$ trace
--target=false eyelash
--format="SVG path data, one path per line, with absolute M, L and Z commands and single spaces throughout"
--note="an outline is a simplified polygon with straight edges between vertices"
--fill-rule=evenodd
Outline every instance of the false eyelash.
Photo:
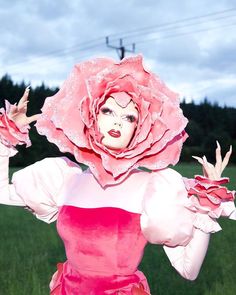
M 106 107 L 102 108 L 101 107 L 101 112 L 104 114 L 111 113 L 112 111 L 112 110 Z
M 136 121 L 137 120 L 135 116 L 131 115 L 127 115 L 126 117 L 128 120 L 129 121 L 132 123 Z

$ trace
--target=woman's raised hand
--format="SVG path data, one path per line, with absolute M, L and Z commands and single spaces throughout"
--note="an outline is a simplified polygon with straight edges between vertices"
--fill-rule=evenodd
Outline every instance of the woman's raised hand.
M 23 95 L 19 101 L 18 104 L 11 105 L 8 115 L 9 118 L 20 128 L 29 124 L 37 120 L 40 115 L 41 114 L 38 114 L 27 117 L 26 112 L 27 114 L 27 109 L 28 99 L 30 88 L 30 86 L 28 86 L 25 90 L 24 94 Z
M 230 146 L 230 148 L 223 159 L 222 160 L 221 149 L 220 145 L 217 140 L 217 147 L 215 152 L 216 156 L 216 164 L 214 165 L 208 162 L 206 157 L 204 155 L 201 159 L 201 157 L 193 156 L 192 157 L 196 159 L 202 166 L 204 176 L 212 180 L 219 180 L 223 171 L 227 165 L 229 161 L 230 157 L 232 153 L 232 146 Z

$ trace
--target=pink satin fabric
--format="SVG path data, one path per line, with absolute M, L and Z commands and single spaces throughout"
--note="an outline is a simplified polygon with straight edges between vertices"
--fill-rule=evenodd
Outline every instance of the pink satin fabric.
M 60 210 L 57 223 L 58 232 L 64 243 L 68 260 L 63 264 L 58 264 L 58 270 L 54 275 L 50 284 L 51 291 L 51 295 L 89 295 L 115 295 L 122 294 L 127 295 L 140 294 L 137 292 L 143 292 L 150 293 L 148 285 L 145 276 L 137 268 L 143 256 L 143 251 L 147 241 L 142 234 L 140 226 L 140 215 L 116 208 L 97 208 L 91 209 L 68 206 L 63 206 Z

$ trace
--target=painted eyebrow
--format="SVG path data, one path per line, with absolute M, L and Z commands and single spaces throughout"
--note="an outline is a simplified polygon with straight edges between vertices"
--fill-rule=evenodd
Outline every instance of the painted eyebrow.
M 121 116 L 133 116 L 137 119 L 138 119 L 138 115 L 135 113 L 131 112 L 129 113 L 125 113 Z

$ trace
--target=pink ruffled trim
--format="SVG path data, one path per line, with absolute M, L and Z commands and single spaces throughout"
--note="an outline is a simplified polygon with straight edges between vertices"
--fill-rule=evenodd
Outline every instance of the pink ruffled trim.
M 219 218 L 221 216 L 225 216 L 233 219 L 235 218 L 230 217 L 236 210 L 234 202 L 235 196 L 235 191 L 230 191 L 225 187 L 219 186 L 229 182 L 229 178 L 222 178 L 219 180 L 211 180 L 205 177 L 201 176 L 195 176 L 195 179 L 184 179 L 185 184 L 188 192 L 189 202 L 188 208 L 192 211 L 196 212 L 196 217 L 194 222 L 194 226 L 208 233 L 212 233 L 221 230 L 221 228 L 215 219 Z
M 212 211 L 216 210 L 220 206 L 222 202 L 233 201 L 234 199 L 234 191 L 232 192 L 230 191 L 225 187 L 220 186 L 220 184 L 224 184 L 230 181 L 229 180 L 228 178 L 221 178 L 221 179 L 216 181 L 216 180 L 213 181 L 204 177 L 200 176 L 196 176 L 194 181 L 194 185 L 189 187 L 188 192 L 189 197 L 193 196 L 193 195 L 197 196 L 198 204 L 199 202 L 200 207 L 197 208 L 208 208 Z
M 27 148 L 28 147 L 32 144 L 31 143 L 29 136 L 29 132 L 30 126 L 28 125 L 25 126 L 20 128 L 8 117 L 8 113 L 10 112 L 12 105 L 7 101 L 5 101 L 5 104 L 6 110 L 3 108 L 0 109 L 0 139 L 2 143 L 6 146 L 13 146 L 26 144 Z
M 195 178 L 195 180 L 201 183 L 203 183 L 213 185 L 219 186 L 220 185 L 229 183 L 229 178 L 227 177 L 222 177 L 221 179 L 217 180 L 212 180 L 206 177 L 200 175 L 196 175 Z

